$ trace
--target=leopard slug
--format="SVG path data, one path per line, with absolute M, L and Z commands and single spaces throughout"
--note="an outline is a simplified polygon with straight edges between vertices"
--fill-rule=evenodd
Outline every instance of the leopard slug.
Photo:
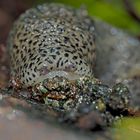
M 61 4 L 47 3 L 47 4 L 40 5 L 35 8 L 31 8 L 21 15 L 17 21 L 14 24 L 13 28 L 10 33 L 8 41 L 8 45 L 11 58 L 11 76 L 15 79 L 19 81 L 22 85 L 26 87 L 33 86 L 38 83 L 43 81 L 44 79 L 52 77 L 59 76 L 65 77 L 71 80 L 76 79 L 84 75 L 91 76 L 93 75 L 94 64 L 95 60 L 95 36 L 94 23 L 93 19 L 89 17 L 87 11 L 83 9 L 77 9 Z
M 114 120 L 110 110 L 114 111 L 118 110 L 122 117 L 122 112 L 128 108 L 130 99 L 128 88 L 122 84 L 117 84 L 112 88 L 109 87 L 101 83 L 94 75 L 94 66 L 96 54 L 95 49 L 95 36 L 96 32 L 94 27 L 95 25 L 93 19 L 89 17 L 87 11 L 83 9 L 77 9 L 61 4 L 47 3 L 28 10 L 20 16 L 18 20 L 14 23 L 13 28 L 9 34 L 8 45 L 11 61 L 11 79 L 13 88 L 25 91 L 28 90 L 29 95 L 24 96 L 24 98 L 31 99 L 55 109 L 64 113 L 69 113 L 70 120 L 75 114 L 76 118 L 80 113 L 88 110 L 100 112 L 106 122 L 110 124 Z M 20 96 L 24 92 L 20 92 Z

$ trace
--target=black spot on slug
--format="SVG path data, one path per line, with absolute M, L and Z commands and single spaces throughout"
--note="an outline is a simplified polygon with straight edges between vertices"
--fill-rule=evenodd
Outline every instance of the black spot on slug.
M 59 64 L 62 58 L 60 57 L 58 61 L 57 62 L 57 67 L 59 67 Z
M 65 53 L 64 56 L 67 57 L 70 55 L 67 53 Z
M 73 56 L 73 59 L 76 60 L 77 58 L 77 56 Z

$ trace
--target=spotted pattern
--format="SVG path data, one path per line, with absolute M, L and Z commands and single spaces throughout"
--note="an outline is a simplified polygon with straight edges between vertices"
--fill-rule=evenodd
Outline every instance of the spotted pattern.
M 86 10 L 82 9 L 77 9 L 59 4 L 44 4 L 28 10 L 23 14 L 19 18 L 14 24 L 13 28 L 10 34 L 8 42 L 8 46 L 10 47 L 11 65 L 11 74 L 14 78 L 19 80 L 22 84 L 26 86 L 30 86 L 43 80 L 48 73 L 52 71 L 64 71 L 68 73 L 76 74 L 81 76 L 86 75 L 93 75 L 93 67 L 95 59 L 95 47 L 94 22 L 87 14 Z

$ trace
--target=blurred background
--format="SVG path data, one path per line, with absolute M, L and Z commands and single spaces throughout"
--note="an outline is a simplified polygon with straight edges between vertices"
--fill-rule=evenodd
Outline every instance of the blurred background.
M 23 12 L 27 9 L 36 5 L 39 4 L 47 2 L 56 2 L 63 3 L 74 6 L 75 7 L 80 7 L 81 5 L 85 5 L 90 15 L 93 16 L 97 17 L 113 25 L 123 29 L 130 33 L 131 34 L 140 37 L 140 0 L 0 0 L 0 44 L 5 44 L 7 36 L 8 33 L 14 20 Z

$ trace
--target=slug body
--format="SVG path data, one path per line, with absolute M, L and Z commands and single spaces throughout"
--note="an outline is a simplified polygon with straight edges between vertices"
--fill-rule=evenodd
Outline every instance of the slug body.
M 127 107 L 129 103 L 129 90 L 122 84 L 118 84 L 111 89 L 107 86 L 102 84 L 98 79 L 94 78 L 93 69 L 94 71 L 95 53 L 95 40 L 94 21 L 90 18 L 85 10 L 81 9 L 76 9 L 66 6 L 59 4 L 46 4 L 30 9 L 20 16 L 18 20 L 14 24 L 13 28 L 10 33 L 8 43 L 9 50 L 11 58 L 11 77 L 12 85 L 14 89 L 20 89 L 20 91 L 25 89 L 29 91 L 26 97 L 28 99 L 34 100 L 39 103 L 43 103 L 64 113 L 73 111 L 71 116 L 70 112 L 70 118 L 72 117 L 72 123 L 74 119 L 75 114 L 78 119 L 77 115 L 86 111 L 86 115 L 88 110 L 95 110 L 102 113 L 102 116 L 106 116 L 106 122 L 111 122 L 113 116 L 108 114 L 108 110 L 118 110 L 122 113 Z M 24 99 L 25 97 L 23 93 Z M 87 109 L 84 107 L 88 107 Z
M 23 14 L 20 17 L 14 24 L 14 26 L 10 34 L 8 42 L 8 46 L 10 47 L 11 65 L 11 73 L 12 77 L 20 82 L 23 86 L 27 87 L 32 86 L 42 81 L 47 78 L 57 76 L 63 76 L 71 80 L 76 79 L 84 75 L 90 76 L 93 75 L 93 66 L 95 59 L 95 46 L 94 23 L 85 10 L 79 9 L 77 10 L 73 8 L 59 4 L 45 4 L 28 10 Z

